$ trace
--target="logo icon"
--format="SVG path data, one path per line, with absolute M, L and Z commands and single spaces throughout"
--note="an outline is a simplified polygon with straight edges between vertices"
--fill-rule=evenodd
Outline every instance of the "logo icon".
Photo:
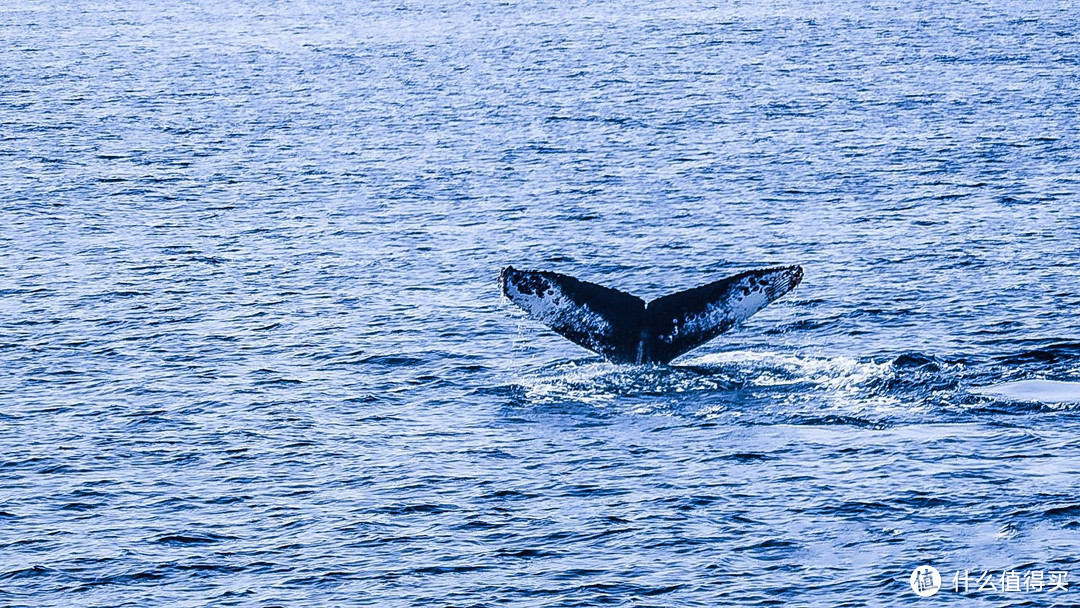
M 916 568 L 911 574 L 910 583 L 911 587 L 915 593 L 921 597 L 929 597 L 934 595 L 940 590 L 941 584 L 941 577 L 938 571 L 934 567 L 927 565 Z

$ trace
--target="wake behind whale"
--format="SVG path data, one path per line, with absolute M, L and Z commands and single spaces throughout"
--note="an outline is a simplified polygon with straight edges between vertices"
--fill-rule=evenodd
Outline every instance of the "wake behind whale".
M 553 272 L 521 270 L 508 266 L 499 274 L 503 293 L 530 316 L 575 343 L 601 355 L 613 362 L 637 364 L 666 363 L 720 335 L 790 291 L 800 283 L 803 275 L 801 266 L 791 266 L 747 271 L 706 285 L 668 295 L 649 302 L 625 292 Z

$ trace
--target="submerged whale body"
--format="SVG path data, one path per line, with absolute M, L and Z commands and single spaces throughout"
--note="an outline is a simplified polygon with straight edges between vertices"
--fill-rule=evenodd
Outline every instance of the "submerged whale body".
M 662 297 L 647 303 L 640 298 L 624 292 L 553 272 L 521 270 L 508 266 L 499 274 L 503 294 L 527 312 L 528 316 L 543 323 L 562 336 L 616 363 L 666 363 L 718 336 L 793 289 L 802 279 L 802 267 L 792 266 L 747 271 L 706 285 Z
M 974 393 L 1013 401 L 1047 403 L 1080 403 L 1080 382 L 1072 382 L 1037 379 L 1031 379 L 1004 383 L 975 389 Z

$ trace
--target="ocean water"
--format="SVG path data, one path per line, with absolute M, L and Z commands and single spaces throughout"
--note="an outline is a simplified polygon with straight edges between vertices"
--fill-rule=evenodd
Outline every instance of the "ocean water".
M 1080 378 L 1080 11 L 1074 3 L 629 1 L 25 2 L 0 8 L 0 606 L 906 606 L 916 601 L 1003 606 L 1076 605 L 1077 590 L 977 590 L 977 575 L 1063 571 L 1080 580 L 1080 410 L 1066 383 Z M 758 266 L 798 263 L 806 269 L 803 284 L 732 332 L 664 367 L 613 366 L 529 320 L 499 295 L 497 274 L 505 264 L 567 273 L 651 299 Z M 921 564 L 941 571 L 940 594 L 920 601 L 908 579 Z M 956 571 L 971 571 L 970 591 L 953 590 Z

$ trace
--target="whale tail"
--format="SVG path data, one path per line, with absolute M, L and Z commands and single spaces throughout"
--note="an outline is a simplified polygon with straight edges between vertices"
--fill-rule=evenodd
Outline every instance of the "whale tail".
M 706 285 L 662 297 L 647 304 L 640 298 L 624 292 L 553 272 L 521 270 L 508 266 L 499 274 L 503 293 L 532 318 L 541 322 L 573 342 L 618 363 L 666 363 L 718 336 L 791 290 L 802 281 L 802 267 L 792 266 L 747 271 Z

